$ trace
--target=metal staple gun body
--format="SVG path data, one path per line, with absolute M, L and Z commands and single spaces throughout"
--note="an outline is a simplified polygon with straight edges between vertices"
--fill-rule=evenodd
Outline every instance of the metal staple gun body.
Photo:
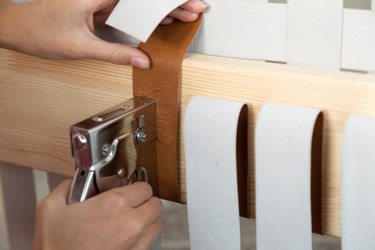
M 75 174 L 68 199 L 69 204 L 83 201 L 95 195 L 110 189 L 130 184 L 137 181 L 148 181 L 157 191 L 156 146 L 155 148 L 156 134 L 156 126 L 155 103 L 151 100 L 136 97 L 94 116 L 84 120 L 74 125 L 70 129 L 70 133 L 72 150 L 72 154 L 74 158 Z

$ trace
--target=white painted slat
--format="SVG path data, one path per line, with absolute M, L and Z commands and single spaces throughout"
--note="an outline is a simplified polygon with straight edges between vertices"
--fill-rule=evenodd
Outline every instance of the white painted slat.
M 194 51 L 200 53 L 219 56 L 263 60 L 282 61 L 286 61 L 286 25 L 287 15 L 286 17 L 287 8 L 285 4 L 256 3 L 247 1 L 237 1 L 207 0 L 207 2 L 210 6 L 209 10 L 206 12 L 201 30 L 194 44 Z
M 198 96 L 194 96 L 189 103 L 185 116 L 184 123 L 186 166 L 186 179 L 187 199 L 190 245 L 191 249 L 195 250 L 218 249 L 228 249 L 239 250 L 241 242 L 240 237 L 240 229 L 237 176 L 237 131 L 240 114 L 245 103 L 235 101 L 231 101 Z
M 346 124 L 343 143 L 342 160 L 342 244 L 343 250 L 352 250 L 375 249 L 375 240 L 374 236 L 375 228 L 375 184 L 374 186 L 375 176 L 375 119 L 368 117 L 353 114 L 348 119 Z
M 342 64 L 342 68 L 365 71 L 375 71 L 375 11 L 364 10 L 344 9 L 344 16 L 343 39 Z
M 312 144 L 314 129 L 319 110 L 294 106 L 266 103 L 262 108 L 257 119 L 255 139 L 256 206 L 257 250 L 264 250 L 307 250 L 312 249 L 311 190 L 310 186 L 311 174 Z
M 3 202 L 6 219 L 6 227 L 9 247 L 13 250 L 27 250 L 31 249 L 34 229 L 34 218 L 36 202 L 36 198 L 34 190 L 34 183 L 31 169 L 0 163 L 0 176 L 3 194 Z
M 343 0 L 288 0 L 287 54 L 287 60 L 288 64 L 305 66 L 326 68 L 339 70 L 341 65 L 340 61 L 341 57 L 342 25 L 342 20 Z
M 375 10 L 375 0 L 372 0 L 371 3 L 371 8 L 374 12 Z M 375 74 L 375 71 L 371 71 L 373 72 L 368 72 L 371 74 Z
M 47 176 L 47 172 L 38 170 L 33 170 L 32 172 L 35 185 L 35 189 L 36 201 L 38 202 L 42 200 L 45 196 L 47 196 L 50 190 Z
M 50 190 L 52 190 L 58 186 L 61 182 L 67 179 L 71 179 L 73 178 L 69 177 L 63 175 L 52 173 L 48 173 L 47 175 L 49 187 Z
M 151 1 L 145 0 L 130 0 L 124 1 L 119 1 L 106 21 L 106 24 L 124 32 L 125 33 L 143 42 L 146 42 L 153 31 L 164 17 L 170 12 L 188 0 L 155 0 Z

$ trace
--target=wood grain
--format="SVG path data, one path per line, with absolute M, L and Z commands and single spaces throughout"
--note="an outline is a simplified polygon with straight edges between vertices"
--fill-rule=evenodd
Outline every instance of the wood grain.
M 94 61 L 50 61 L 28 56 L 5 50 L 0 50 L 0 160 L 39 169 L 71 176 L 73 172 L 68 130 L 70 125 L 131 97 L 132 92 L 131 77 L 131 68 Z M 340 162 L 342 133 L 345 121 L 349 113 L 354 112 L 375 117 L 375 76 L 355 73 L 310 69 L 286 65 L 207 56 L 192 54 L 186 58 L 183 65 L 182 84 L 180 96 L 180 122 L 183 116 L 187 103 L 193 95 L 203 95 L 245 101 L 249 104 L 249 126 L 248 130 L 249 148 L 249 199 L 251 216 L 255 216 L 254 177 L 254 152 L 253 143 L 255 120 L 260 107 L 266 101 L 300 105 L 323 109 L 325 118 L 322 181 L 323 203 L 323 233 L 340 236 Z M 182 145 L 179 152 L 179 173 L 181 185 L 181 195 L 185 200 L 185 165 Z M 180 146 L 184 143 L 180 133 Z

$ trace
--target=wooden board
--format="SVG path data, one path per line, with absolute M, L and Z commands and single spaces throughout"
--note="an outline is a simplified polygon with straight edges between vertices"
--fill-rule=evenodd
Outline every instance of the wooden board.
M 68 130 L 70 125 L 131 97 L 131 67 L 114 65 L 96 61 L 47 61 L 5 50 L 0 50 L 0 160 L 71 176 L 73 172 Z M 356 73 L 328 71 L 269 63 L 214 57 L 192 54 L 185 59 L 183 67 L 181 99 L 181 119 L 188 101 L 194 94 L 246 101 L 250 105 L 249 114 L 249 193 L 251 214 L 255 217 L 254 176 L 254 154 L 253 141 L 255 120 L 260 106 L 267 101 L 295 104 L 322 109 L 325 114 L 323 184 L 323 230 L 325 234 L 340 236 L 340 156 L 343 127 L 348 114 L 352 112 L 375 116 L 375 76 Z M 185 169 L 183 147 L 180 147 L 180 170 L 181 194 L 185 198 Z M 179 140 L 182 146 L 182 133 Z

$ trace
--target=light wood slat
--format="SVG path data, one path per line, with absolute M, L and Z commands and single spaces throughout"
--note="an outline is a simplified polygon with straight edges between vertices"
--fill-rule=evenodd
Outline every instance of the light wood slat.
M 82 61 L 58 62 L 39 59 L 0 49 L 0 160 L 67 175 L 73 175 L 68 132 L 69 126 L 74 123 L 131 97 L 131 67 L 113 65 L 94 61 Z M 326 123 L 325 129 L 323 183 L 323 230 L 325 234 L 340 235 L 340 155 L 342 132 L 345 120 L 350 112 L 356 112 L 366 115 L 375 115 L 375 76 L 344 72 L 336 72 L 260 62 L 197 55 L 193 54 L 185 59 L 183 67 L 181 99 L 181 120 L 187 103 L 192 95 L 204 95 L 246 101 L 250 106 L 249 143 L 250 141 L 249 166 L 251 212 L 254 216 L 254 158 L 253 146 L 254 122 L 261 104 L 269 100 L 276 102 L 301 105 L 323 109 L 325 113 Z M 185 171 L 183 148 L 180 148 L 180 161 L 181 193 L 185 198 Z

